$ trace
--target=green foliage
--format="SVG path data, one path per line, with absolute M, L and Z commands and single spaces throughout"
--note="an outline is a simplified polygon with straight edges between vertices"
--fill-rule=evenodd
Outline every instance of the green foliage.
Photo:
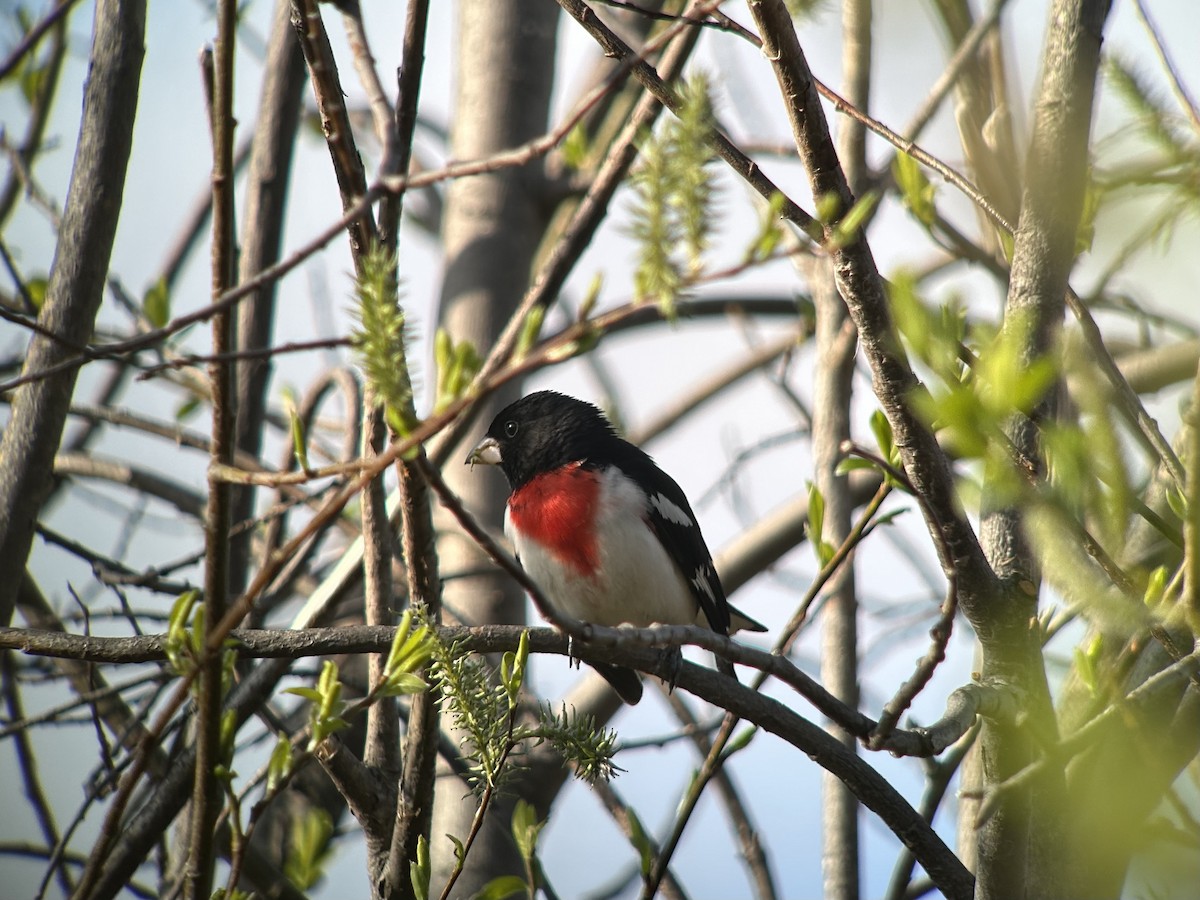
M 936 209 L 934 201 L 936 190 L 934 186 L 925 175 L 920 163 L 906 152 L 898 152 L 893 160 L 892 171 L 894 179 L 904 205 L 917 220 L 928 229 L 936 221 Z
M 415 897 L 419 900 L 428 900 L 431 877 L 431 863 L 428 840 L 421 834 L 418 838 L 417 851 L 417 859 L 410 862 L 410 881 L 412 885 Z
M 792 18 L 799 20 L 812 20 L 829 5 L 828 0 L 785 0 L 785 5 Z
M 155 328 L 162 328 L 170 321 L 171 301 L 170 291 L 165 278 L 159 278 L 146 292 L 142 300 L 143 312 L 148 322 Z
M 564 165 L 569 169 L 576 171 L 582 169 L 586 162 L 590 151 L 588 133 L 582 122 L 578 122 L 568 133 L 561 147 L 561 154 Z
M 480 892 L 475 896 L 474 900 L 501 900 L 527 893 L 528 888 L 525 881 L 516 875 L 503 875 L 495 878 L 488 882 Z
M 218 766 L 224 770 L 223 775 L 225 779 L 230 780 L 237 774 L 230 769 L 234 756 L 237 728 L 237 715 L 234 709 L 226 709 L 222 714 L 220 724 L 218 752 L 219 752 L 219 762 Z
M 178 423 L 182 423 L 194 418 L 201 408 L 201 398 L 195 394 L 189 394 L 177 406 L 174 413 L 174 418 Z
M 891 425 L 882 410 L 876 409 L 870 416 L 869 423 L 877 445 L 881 459 L 887 463 L 891 470 L 903 471 L 903 462 L 898 448 L 895 444 Z M 848 457 L 839 462 L 836 472 L 840 475 L 845 474 L 857 469 L 881 469 L 874 461 L 857 457 Z M 907 486 L 896 478 L 889 469 L 883 468 L 881 473 L 885 481 L 893 487 L 906 490 Z M 876 523 L 881 523 L 885 519 L 878 519 Z
M 510 710 L 515 710 L 518 705 L 521 689 L 524 683 L 528 661 L 529 651 L 528 631 L 522 631 L 517 651 L 508 651 L 502 656 L 500 671 L 500 681 L 506 691 Z
M 621 770 L 612 762 L 616 749 L 617 732 L 600 729 L 592 717 L 579 715 L 574 709 L 569 710 L 564 706 L 559 714 L 555 714 L 549 707 L 541 707 L 539 725 L 527 735 L 551 741 L 566 761 L 573 764 L 577 775 L 585 781 L 592 782 L 598 779 L 610 780 Z
M 929 308 L 918 294 L 916 278 L 910 271 L 900 271 L 887 282 L 889 303 L 898 331 L 915 356 L 939 378 L 945 381 L 959 380 L 964 374 L 963 347 L 966 336 L 966 314 L 958 303 L 953 301 Z
M 189 673 L 194 667 L 204 645 L 204 607 L 198 604 L 202 594 L 197 590 L 189 590 L 180 595 L 173 603 L 169 616 L 164 651 L 171 669 L 178 675 L 183 676 Z
M 472 784 L 477 788 L 495 787 L 505 775 L 504 762 L 511 748 L 512 724 L 508 688 L 492 679 L 489 668 L 481 657 L 466 652 L 457 644 L 448 644 L 437 639 L 432 645 L 432 673 L 440 689 L 443 709 L 449 710 L 456 729 L 463 735 L 461 743 L 464 757 L 470 768 Z
M 1173 111 L 1168 101 L 1149 85 L 1146 79 L 1128 62 L 1115 55 L 1105 56 L 1105 72 L 1108 83 L 1134 117 L 1139 136 L 1148 142 L 1162 154 L 1166 162 L 1196 165 L 1194 143 L 1196 138 L 1185 118 Z
M 284 874 L 298 890 L 305 891 L 314 886 L 322 877 L 332 849 L 331 841 L 334 831 L 333 820 L 326 811 L 318 807 L 309 807 L 305 813 L 292 821 L 288 852 L 284 865 Z
M 282 392 L 282 399 L 285 412 L 289 420 L 289 431 L 292 443 L 293 455 L 300 469 L 305 472 L 310 471 L 307 435 L 305 424 L 298 412 L 295 401 L 295 392 L 289 388 L 285 388 Z
M 520 331 L 514 348 L 513 357 L 515 362 L 520 362 L 526 357 L 538 340 L 545 316 L 545 307 L 537 306 L 530 310 L 522 322 Z
M 849 211 L 837 221 L 826 245 L 828 249 L 833 250 L 848 246 L 857 240 L 867 221 L 873 212 L 881 197 L 880 192 L 872 190 L 857 199 Z
M 1102 659 L 1103 641 L 1103 635 L 1098 633 L 1084 646 L 1076 646 L 1073 651 L 1076 672 L 1093 697 L 1098 696 L 1100 689 L 1100 672 L 1099 667 Z
M 1071 398 L 1079 413 L 1072 421 L 1047 422 L 1043 428 L 1042 444 L 1053 502 L 1078 520 L 1087 522 L 1102 544 L 1115 548 L 1123 543 L 1136 493 L 1123 449 L 1123 439 L 1117 427 L 1122 418 L 1114 409 L 1115 400 L 1092 360 L 1089 348 L 1067 342 L 1063 356 L 1064 375 L 1072 388 Z
M 1141 228 L 1123 227 L 1130 236 L 1111 267 L 1115 268 L 1135 252 L 1156 241 L 1169 241 L 1181 223 L 1200 217 L 1200 133 L 1192 126 L 1190 113 L 1175 106 L 1127 61 L 1112 55 L 1106 57 L 1105 73 L 1107 83 L 1133 117 L 1133 127 L 1122 128 L 1111 138 L 1100 144 L 1094 179 L 1097 197 L 1093 202 L 1098 208 L 1111 197 L 1127 194 L 1141 202 L 1155 194 L 1162 199 L 1149 217 L 1149 224 Z
M 1011 313 L 1000 330 L 977 324 L 967 331 L 961 311 L 953 303 L 931 309 L 920 300 L 911 277 L 901 273 L 890 283 L 889 296 L 897 327 L 914 355 L 930 370 L 938 384 L 916 390 L 909 401 L 932 427 L 939 430 L 956 455 L 966 459 L 989 459 L 1002 464 L 1001 472 L 1010 466 L 1009 448 L 1001 427 L 1012 414 L 1029 415 L 1058 376 L 1057 366 L 1050 356 L 1029 360 L 1022 355 L 1031 321 L 1025 316 Z M 973 354 L 966 345 L 979 347 Z
M 894 468 L 901 469 L 903 464 L 898 447 L 895 444 L 891 424 L 882 410 L 877 409 L 872 412 L 869 422 L 871 429 L 882 457 Z
M 631 806 L 627 811 L 630 832 L 629 837 L 630 842 L 639 856 L 640 873 L 643 877 L 650 876 L 655 858 L 655 851 L 653 845 L 643 824 Z
M 286 734 L 280 734 L 269 758 L 266 787 L 268 794 L 272 793 L 291 776 L 293 768 L 293 752 L 291 743 Z
M 522 857 L 527 863 L 532 861 L 536 852 L 537 842 L 542 829 L 546 823 L 538 821 L 533 805 L 520 798 L 514 806 L 511 822 L 511 832 L 518 849 Z
M 824 540 L 824 515 L 825 511 L 823 494 L 813 482 L 808 483 L 808 520 L 805 527 L 810 543 L 813 548 L 819 563 L 823 567 L 829 564 L 836 552 L 836 548 L 829 542 Z
M 743 257 L 743 263 L 748 265 L 767 261 L 773 254 L 784 236 L 782 221 L 782 212 L 786 198 L 782 193 L 775 192 L 765 206 L 761 207 L 759 229 Z
M 713 192 L 708 167 L 715 157 L 708 143 L 714 126 L 709 84 L 705 76 L 694 76 L 679 88 L 680 108 L 677 117 L 664 122 L 657 135 L 643 141 L 642 164 L 631 178 L 637 199 L 632 211 L 631 233 L 639 243 L 639 256 L 635 276 L 635 292 L 638 298 L 656 302 L 669 320 L 675 317 L 675 304 L 683 288 L 701 273 L 711 230 Z
M 593 275 L 576 314 L 576 321 L 585 323 L 589 318 L 599 299 L 604 281 L 602 273 L 598 272 Z
M 355 283 L 356 305 L 353 311 L 358 323 L 352 335 L 352 340 L 375 402 L 383 406 L 389 426 L 399 435 L 408 435 L 416 425 L 411 380 L 405 346 L 405 316 L 398 302 L 397 263 L 394 256 L 381 247 L 375 246 L 363 257 L 360 274 Z
M 449 333 L 443 328 L 439 328 L 435 336 L 434 349 L 436 372 L 437 393 L 434 408 L 434 412 L 441 412 L 461 398 L 480 369 L 482 362 L 476 349 L 470 341 L 465 340 L 455 343 Z
M 833 225 L 841 211 L 841 203 L 837 193 L 824 193 L 815 199 L 815 218 L 824 226 Z
M 33 306 L 35 311 L 40 312 L 44 305 L 48 286 L 48 279 L 40 276 L 27 279 L 24 284 L 25 292 Z
M 1089 177 L 1085 190 L 1079 225 L 1076 234 L 1075 253 L 1078 255 L 1091 250 L 1095 236 L 1095 223 L 1102 204 L 1103 192 L 1095 182 L 1094 173 L 1089 173 Z
M 382 680 L 376 691 L 382 696 L 399 696 L 419 693 L 428 689 L 427 681 L 415 672 L 426 664 L 433 655 L 437 640 L 428 624 L 422 621 L 413 629 L 414 616 L 411 609 L 406 609 L 399 624 L 384 667 Z
M 342 696 L 343 687 L 339 679 L 338 666 L 331 660 L 326 660 L 323 664 L 322 670 L 315 688 L 303 687 L 289 688 L 284 692 L 300 696 L 310 702 L 309 719 L 310 736 L 308 746 L 310 752 L 314 752 L 328 736 L 347 727 L 348 723 L 340 716 L 345 706 Z
M 1166 566 L 1157 566 L 1150 574 L 1147 580 L 1143 598 L 1144 605 L 1151 610 L 1155 610 L 1162 602 L 1166 595 L 1168 572 Z

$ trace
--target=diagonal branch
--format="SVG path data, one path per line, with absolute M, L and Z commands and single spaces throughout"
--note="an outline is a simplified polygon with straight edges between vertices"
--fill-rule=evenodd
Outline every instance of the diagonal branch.
M 39 317 L 40 324 L 76 346 L 88 342 L 101 300 L 122 200 L 144 53 L 145 0 L 125 0 L 96 7 L 94 36 L 77 153 L 44 305 Z M 73 366 L 43 380 L 28 383 L 14 396 L 11 413 L 0 441 L 0 623 L 8 624 L 26 563 L 39 510 L 50 489 L 52 461 L 62 433 L 78 370 Z M 22 372 L 32 373 L 54 368 L 65 358 L 75 356 L 57 342 L 35 334 L 30 344 Z
M 997 583 L 978 540 L 958 502 L 948 460 L 931 431 L 910 408 L 907 400 L 919 384 L 895 337 L 884 286 L 867 242 L 862 238 L 831 249 L 836 283 L 859 333 L 860 344 L 873 372 L 875 392 L 893 430 L 909 481 L 929 503 L 923 509 L 944 569 L 958 569 L 962 608 L 975 620 L 983 621 L 987 598 L 992 597 Z M 764 53 L 771 60 L 785 100 L 799 154 L 806 167 L 814 196 L 836 198 L 839 210 L 850 210 L 855 200 L 844 177 L 821 107 L 814 81 L 783 0 L 758 0 L 749 4 L 763 38 Z

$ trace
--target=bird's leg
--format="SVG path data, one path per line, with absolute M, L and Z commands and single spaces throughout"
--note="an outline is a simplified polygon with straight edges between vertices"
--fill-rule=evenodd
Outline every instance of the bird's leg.
M 669 692 L 673 692 L 682 667 L 682 651 L 678 645 L 660 648 L 659 672 L 662 672 Z

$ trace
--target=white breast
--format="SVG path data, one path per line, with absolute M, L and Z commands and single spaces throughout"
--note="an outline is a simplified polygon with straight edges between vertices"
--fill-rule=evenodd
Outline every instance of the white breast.
M 646 501 L 641 490 L 614 467 L 601 475 L 600 506 L 597 515 L 597 543 L 598 572 L 594 575 L 581 575 L 531 541 L 523 540 L 512 528 L 506 512 L 505 529 L 526 571 L 556 606 L 574 618 L 600 625 L 707 624 L 693 595 L 662 546 L 645 521 Z

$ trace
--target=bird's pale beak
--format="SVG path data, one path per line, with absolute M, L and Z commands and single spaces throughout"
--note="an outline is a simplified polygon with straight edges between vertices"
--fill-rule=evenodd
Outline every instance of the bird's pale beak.
M 492 465 L 499 465 L 501 461 L 500 447 L 495 439 L 491 437 L 485 437 L 469 454 L 464 463 L 472 466 L 477 463 Z

